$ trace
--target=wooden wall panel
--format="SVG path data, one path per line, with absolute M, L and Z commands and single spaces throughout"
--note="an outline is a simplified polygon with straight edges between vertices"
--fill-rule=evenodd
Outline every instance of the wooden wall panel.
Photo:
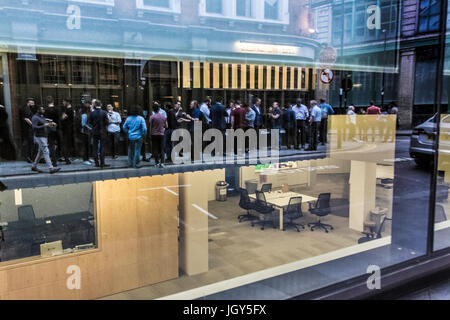
M 178 174 L 161 176 L 97 182 L 94 185 L 98 227 L 99 249 L 89 252 L 37 260 L 9 266 L 0 267 L 0 299 L 92 299 L 171 279 L 178 277 Z M 81 268 L 81 290 L 68 290 L 66 284 L 68 278 L 67 269 L 71 264 Z

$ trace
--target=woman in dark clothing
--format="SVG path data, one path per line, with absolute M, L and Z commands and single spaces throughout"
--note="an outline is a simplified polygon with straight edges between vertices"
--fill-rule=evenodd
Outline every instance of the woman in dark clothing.
M 8 160 L 16 160 L 16 156 L 15 147 L 11 139 L 9 128 L 8 119 L 8 114 L 4 106 L 0 104 L 0 158 Z

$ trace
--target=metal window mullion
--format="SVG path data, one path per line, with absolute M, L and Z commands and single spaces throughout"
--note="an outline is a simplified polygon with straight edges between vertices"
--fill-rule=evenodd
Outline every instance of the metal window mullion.
M 445 59 L 447 19 L 448 0 L 442 0 L 442 4 L 440 18 L 439 49 L 437 68 L 437 73 L 435 89 L 435 115 L 437 112 L 436 131 L 436 135 L 433 147 L 435 152 L 434 161 L 434 166 L 432 174 L 430 189 L 430 194 L 428 223 L 427 244 L 427 256 L 432 256 L 434 249 L 434 230 L 435 210 L 437 187 L 438 166 L 439 154 L 440 123 L 443 79 L 443 75 Z

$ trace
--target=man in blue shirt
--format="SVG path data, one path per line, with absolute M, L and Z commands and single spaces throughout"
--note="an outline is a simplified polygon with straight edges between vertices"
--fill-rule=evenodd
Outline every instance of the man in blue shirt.
M 320 104 L 319 106 L 321 110 L 322 114 L 322 118 L 320 126 L 320 133 L 319 140 L 322 144 L 323 145 L 328 142 L 327 141 L 327 137 L 328 117 L 329 115 L 333 115 L 335 113 L 331 105 L 327 104 L 325 99 L 320 99 Z
M 305 150 L 306 138 L 306 122 L 309 116 L 308 108 L 304 105 L 302 104 L 302 100 L 303 99 L 299 98 L 296 100 L 296 104 L 292 107 L 292 109 L 295 113 L 296 122 L 297 126 L 296 145 L 295 145 L 298 150 L 299 148 L 301 143 L 301 148 Z
M 224 133 L 226 128 L 226 123 L 225 119 L 227 115 L 225 107 L 222 103 L 223 101 L 222 97 L 218 97 L 215 102 L 210 111 L 210 116 L 212 128 L 217 129 Z
M 310 117 L 311 124 L 310 122 L 311 128 L 311 139 L 308 151 L 316 151 L 317 147 L 318 129 L 321 123 L 322 117 L 322 113 L 320 107 L 317 105 L 317 101 L 313 100 L 310 102 L 311 106 L 311 119 Z

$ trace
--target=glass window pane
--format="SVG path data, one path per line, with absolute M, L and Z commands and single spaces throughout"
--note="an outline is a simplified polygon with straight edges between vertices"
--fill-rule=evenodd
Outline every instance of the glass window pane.
M 206 0 L 206 11 L 207 13 L 211 13 L 222 14 L 222 0 Z
M 251 17 L 251 10 L 252 10 L 251 6 L 252 0 L 236 0 L 236 15 L 238 16 L 247 17 Z
M 170 8 L 170 4 L 169 0 L 144 0 L 144 6 L 152 6 L 157 7 Z
M 264 7 L 264 17 L 265 19 L 274 20 L 278 20 L 279 18 L 279 0 L 265 0 Z

